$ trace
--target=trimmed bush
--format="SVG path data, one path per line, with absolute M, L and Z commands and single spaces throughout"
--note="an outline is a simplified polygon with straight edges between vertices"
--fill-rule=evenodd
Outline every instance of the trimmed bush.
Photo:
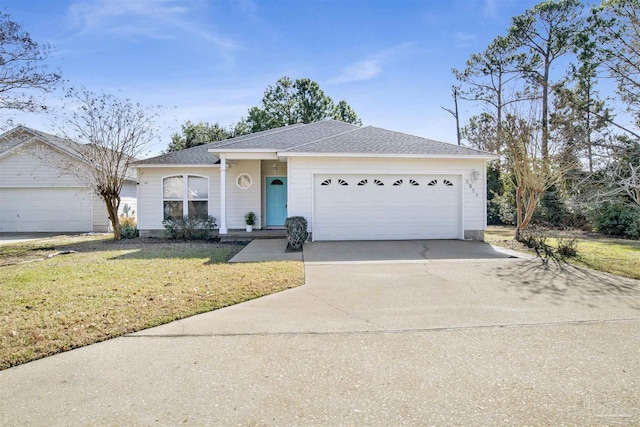
M 119 219 L 121 230 L 121 237 L 131 239 L 138 237 L 137 223 L 135 218 L 121 215 Z
M 631 239 L 640 239 L 640 206 L 618 202 L 607 202 L 594 211 L 592 220 L 595 231 L 604 234 L 623 237 Z
M 288 244 L 288 250 L 293 251 L 301 251 L 304 243 L 308 239 L 307 224 L 307 220 L 303 217 L 297 216 L 295 217 L 291 217 L 286 219 L 285 224 L 285 229 L 287 234 Z
M 219 239 L 215 233 L 216 221 L 215 217 L 209 216 L 206 218 L 199 218 L 187 216 L 172 218 L 163 221 L 163 225 L 165 228 L 165 233 L 170 237 L 174 239 L 189 240 L 196 240 Z

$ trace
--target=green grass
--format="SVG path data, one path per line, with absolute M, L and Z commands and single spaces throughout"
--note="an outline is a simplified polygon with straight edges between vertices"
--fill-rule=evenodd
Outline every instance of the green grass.
M 544 233 L 548 238 L 548 244 L 553 247 L 557 247 L 557 237 L 570 238 L 575 238 L 577 242 L 577 249 L 578 253 L 576 257 L 567 259 L 568 262 L 597 270 L 635 279 L 640 279 L 640 241 L 622 239 L 591 233 L 576 231 L 568 232 L 551 230 Z M 535 253 L 513 239 L 514 227 L 489 227 L 485 234 L 485 240 L 492 244 L 522 251 L 535 255 Z
M 234 304 L 297 286 L 305 282 L 302 262 L 273 262 L 238 264 L 226 264 L 227 260 L 240 250 L 242 246 L 194 242 L 145 242 L 141 240 L 114 242 L 102 237 L 91 236 L 76 238 L 52 238 L 33 243 L 0 246 L 0 370 L 56 353 Z M 48 254 L 72 249 L 78 252 L 47 258 Z

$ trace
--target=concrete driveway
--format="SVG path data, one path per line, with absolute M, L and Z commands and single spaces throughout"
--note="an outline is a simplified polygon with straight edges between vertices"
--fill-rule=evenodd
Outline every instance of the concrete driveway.
M 542 265 L 539 260 L 513 258 L 477 242 L 358 242 L 350 243 L 315 243 L 305 246 L 305 286 L 20 366 L 0 373 L 0 425 L 46 424 L 51 425 L 386 425 L 637 425 L 640 421 L 640 282 L 568 266 Z

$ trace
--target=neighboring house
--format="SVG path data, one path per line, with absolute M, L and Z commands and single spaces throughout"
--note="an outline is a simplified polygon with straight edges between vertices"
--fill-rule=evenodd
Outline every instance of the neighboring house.
M 71 174 L 65 173 L 61 165 L 80 165 L 82 161 L 75 153 L 80 144 L 23 126 L 18 126 L 0 136 L 0 232 L 102 232 L 111 229 L 105 204 L 86 184 Z M 137 209 L 136 182 L 133 176 L 123 186 L 121 196 L 120 213 L 134 217 Z
M 305 216 L 313 240 L 482 239 L 486 225 L 486 189 L 485 162 L 496 158 L 489 153 L 369 126 L 362 127 L 327 119 L 317 123 L 291 125 L 166 154 L 134 163 L 138 170 L 138 225 L 141 235 L 157 234 L 163 230 L 162 221 L 172 215 L 214 215 L 222 235 L 233 229 L 244 229 L 243 215 L 253 210 L 258 216 L 256 228 L 283 228 L 286 217 Z

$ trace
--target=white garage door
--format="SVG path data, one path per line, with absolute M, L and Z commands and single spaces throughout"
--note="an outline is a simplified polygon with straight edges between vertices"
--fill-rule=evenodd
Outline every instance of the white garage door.
M 329 175 L 314 175 L 314 213 L 313 236 L 314 240 L 396 240 L 419 239 L 456 239 L 461 237 L 462 206 L 461 195 L 461 179 L 459 175 L 366 175 L 333 174 Z
M 7 232 L 58 232 L 91 231 L 91 199 L 89 191 L 85 188 L 6 188 L 0 190 L 0 231 Z

